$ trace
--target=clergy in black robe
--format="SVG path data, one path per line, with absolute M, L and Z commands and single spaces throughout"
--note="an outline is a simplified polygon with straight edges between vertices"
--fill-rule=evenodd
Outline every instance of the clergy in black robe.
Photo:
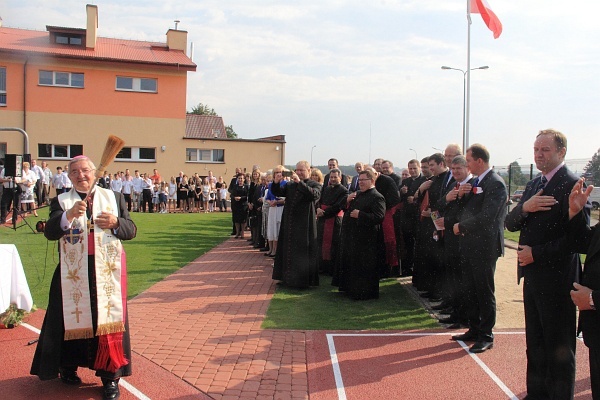
M 131 375 L 131 352 L 126 301 L 126 289 L 123 278 L 126 274 L 124 254 L 121 254 L 120 273 L 122 286 L 124 329 L 122 336 L 122 351 L 127 363 L 114 371 L 110 371 L 96 367 L 100 336 L 94 335 L 89 339 L 65 340 L 65 320 L 63 314 L 63 303 L 61 273 L 61 263 L 57 266 L 51 282 L 48 306 L 31 368 L 31 374 L 36 375 L 42 380 L 55 379 L 59 374 L 64 383 L 77 384 L 82 382 L 76 374 L 77 367 L 86 367 L 96 371 L 96 376 L 101 377 L 104 385 L 104 399 L 114 399 L 119 397 L 118 378 Z M 78 156 L 69 163 L 69 176 L 77 193 L 83 201 L 77 201 L 71 209 L 63 210 L 59 196 L 53 198 L 50 207 L 50 217 L 46 224 L 44 235 L 50 240 L 60 240 L 66 233 L 65 226 L 77 219 L 87 214 L 87 219 L 91 217 L 91 202 L 89 208 L 85 200 L 88 189 L 92 186 L 95 168 L 92 162 L 85 156 Z M 110 191 L 108 198 L 114 193 L 117 209 L 111 213 L 103 212 L 95 217 L 93 221 L 96 229 L 111 230 L 113 235 L 120 240 L 129 240 L 135 238 L 137 229 L 127 210 L 127 205 L 122 194 Z M 98 307 L 96 291 L 95 255 L 87 255 L 91 315 L 93 332 L 96 333 L 98 325 Z M 97 187 L 91 195 L 93 203 L 99 204 L 99 192 L 108 190 Z M 70 196 L 68 191 L 60 196 Z
M 342 208 L 345 208 L 348 190 L 344 185 L 340 183 L 341 173 L 340 169 L 334 168 L 330 172 L 329 186 L 324 187 L 321 196 L 317 210 L 318 244 L 318 251 L 319 269 L 321 273 L 331 275 L 332 271 L 338 251 L 339 239 L 343 213 Z
M 384 198 L 375 188 L 376 173 L 370 169 L 368 169 L 359 173 L 360 192 L 355 192 L 348 196 L 349 201 L 347 209 L 344 214 L 342 226 L 341 251 L 339 267 L 339 290 L 347 293 L 352 299 L 361 300 L 379 298 L 378 250 L 381 226 L 386 212 L 386 203 Z
M 379 274 L 380 278 L 385 278 L 390 276 L 393 270 L 399 271 L 399 262 L 396 244 L 396 231 L 394 221 L 394 216 L 401 202 L 398 187 L 392 178 L 386 175 L 377 173 L 375 187 L 380 194 L 384 197 L 386 205 L 386 213 L 380 233 L 379 266 Z M 374 173 L 375 171 L 371 168 Z
M 311 286 L 318 286 L 319 282 L 317 256 L 317 236 L 315 204 L 320 198 L 322 188 L 320 184 L 309 179 L 310 173 L 310 164 L 306 161 L 301 161 L 296 164 L 296 168 L 291 180 L 285 186 L 279 185 L 283 178 L 281 172 L 275 174 L 271 189 L 274 196 L 285 197 L 284 209 L 280 228 L 272 278 L 287 286 L 299 288 L 307 288 Z

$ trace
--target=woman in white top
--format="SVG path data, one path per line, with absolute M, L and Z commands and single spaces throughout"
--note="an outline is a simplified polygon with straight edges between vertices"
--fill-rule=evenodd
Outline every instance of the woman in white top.
M 171 176 L 171 177 L 168 188 L 168 212 L 173 214 L 176 210 L 177 202 L 177 186 L 176 181 L 174 176 Z
M 210 194 L 212 190 L 212 187 L 209 181 L 208 177 L 205 177 L 203 181 L 202 188 L 202 199 L 203 203 L 204 213 L 208 213 L 209 211 L 209 206 Z
M 23 162 L 22 165 L 23 168 L 21 182 L 20 180 L 20 185 L 23 191 L 21 195 L 21 203 L 22 211 L 25 211 L 26 204 L 30 204 L 30 208 L 33 212 L 34 216 L 38 216 L 36 209 L 36 203 L 34 200 L 34 191 L 35 187 L 38 177 L 36 173 L 30 169 L 30 165 L 29 162 Z

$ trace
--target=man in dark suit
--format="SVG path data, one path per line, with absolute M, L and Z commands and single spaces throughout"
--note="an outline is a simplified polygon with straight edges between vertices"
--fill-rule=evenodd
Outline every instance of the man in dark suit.
M 358 181 L 360 172 L 364 169 L 364 164 L 361 162 L 356 162 L 355 165 L 355 170 L 357 174 L 353 177 L 350 184 L 348 189 L 350 193 L 358 191 L 359 189 Z
M 562 399 L 574 398 L 576 328 L 576 311 L 569 294 L 580 266 L 579 255 L 565 250 L 566 238 L 565 234 L 568 220 L 568 197 L 578 177 L 571 173 L 564 164 L 567 147 L 567 140 L 564 134 L 554 130 L 544 130 L 539 132 L 534 143 L 535 166 L 543 173 L 527 184 L 521 200 L 508 215 L 506 226 L 509 231 L 520 231 L 518 258 L 518 280 L 524 278 L 523 292 L 525 315 L 527 355 L 527 399 L 545 398 Z
M 493 347 L 494 337 L 492 331 L 496 321 L 496 309 L 494 275 L 498 257 L 504 253 L 504 223 L 508 195 L 504 180 L 489 166 L 489 152 L 482 144 L 475 144 L 467 149 L 466 158 L 470 171 L 478 177 L 470 184 L 461 185 L 459 189 L 464 195 L 464 203 L 458 217 L 458 222 L 453 225 L 453 233 L 459 236 L 459 246 L 464 279 L 469 329 L 466 333 L 452 337 L 453 340 L 476 341 L 470 349 L 471 353 L 481 353 Z
M 420 163 L 417 159 L 413 159 L 408 162 L 408 170 L 410 177 L 403 179 L 399 189 L 402 203 L 401 215 L 402 235 L 404 252 L 402 254 L 401 266 L 402 272 L 402 276 L 412 276 L 413 272 L 415 245 L 415 236 L 417 227 L 418 215 L 418 207 L 414 199 L 414 195 L 418 188 L 426 179 L 421 173 Z
M 597 310 L 597 305 L 600 305 L 600 223 L 590 229 L 584 208 L 589 208 L 588 198 L 594 187 L 583 188 L 583 179 L 580 179 L 573 188 L 569 197 L 569 221 L 567 228 L 570 250 L 587 254 L 581 284 L 573 283 L 575 289 L 570 291 L 571 299 L 579 309 L 579 325 L 582 332 L 585 345 L 589 348 L 589 360 L 592 395 L 594 399 L 600 398 L 600 314 Z
M 451 161 L 452 181 L 451 187 L 439 201 L 438 206 L 441 213 L 444 227 L 444 244 L 443 265 L 445 280 L 442 287 L 443 300 L 441 304 L 432 308 L 442 310 L 446 309 L 451 312 L 449 317 L 440 319 L 441 323 L 452 324 L 449 328 L 456 329 L 467 322 L 467 316 L 465 310 L 463 283 L 459 242 L 459 236 L 451 233 L 461 211 L 461 201 L 464 193 L 459 196 L 459 185 L 472 184 L 473 177 L 468 168 L 466 158 L 459 154 Z

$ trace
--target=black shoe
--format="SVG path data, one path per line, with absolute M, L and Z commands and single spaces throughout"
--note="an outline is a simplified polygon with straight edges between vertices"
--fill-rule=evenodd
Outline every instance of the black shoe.
M 253 248 L 257 249 L 261 247 L 258 245 L 253 245 Z
M 438 310 L 436 311 L 447 309 L 449 306 L 446 302 L 442 301 L 439 305 L 431 306 L 432 310 Z
M 269 248 L 267 247 L 263 247 L 259 249 L 259 251 L 264 252 L 269 250 Z
M 119 380 L 113 380 L 103 379 L 104 386 L 103 391 L 103 400 L 115 400 L 119 399 L 120 395 L 119 385 L 118 384 Z
M 465 332 L 467 333 L 452 336 L 450 340 L 458 341 L 462 341 L 466 342 L 467 341 L 471 341 L 475 342 L 477 338 L 476 334 L 469 331 Z
M 472 353 L 482 353 L 489 349 L 493 349 L 493 342 L 482 341 L 478 341 L 468 350 Z
M 448 318 L 442 318 L 437 321 L 444 324 L 452 324 L 457 323 L 459 322 L 455 319 L 451 317 L 446 317 Z
M 62 382 L 69 385 L 80 385 L 83 381 L 78 377 L 76 369 L 59 368 L 59 375 Z

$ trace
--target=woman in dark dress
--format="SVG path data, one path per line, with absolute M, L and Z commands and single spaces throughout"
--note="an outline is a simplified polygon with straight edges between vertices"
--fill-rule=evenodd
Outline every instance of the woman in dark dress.
M 246 228 L 246 224 L 248 209 L 248 199 L 249 187 L 245 183 L 245 175 L 242 173 L 238 173 L 236 183 L 230 190 L 231 194 L 231 200 L 232 218 L 235 225 L 236 233 L 235 238 L 244 238 L 244 233 Z

